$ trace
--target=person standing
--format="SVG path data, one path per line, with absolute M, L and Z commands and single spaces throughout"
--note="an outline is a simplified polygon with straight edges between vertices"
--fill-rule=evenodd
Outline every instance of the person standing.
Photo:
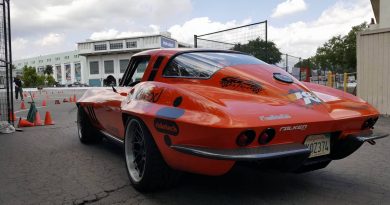
M 18 100 L 18 96 L 20 92 L 20 94 L 21 100 L 24 101 L 23 96 L 22 82 L 19 77 L 20 76 L 16 76 L 14 80 L 15 86 L 15 96 L 16 100 Z

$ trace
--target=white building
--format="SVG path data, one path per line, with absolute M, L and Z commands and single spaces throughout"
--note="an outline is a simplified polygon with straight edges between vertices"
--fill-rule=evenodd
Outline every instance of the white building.
M 104 79 L 111 75 L 115 78 L 117 85 L 125 70 L 132 55 L 141 51 L 145 50 L 163 48 L 175 48 L 179 46 L 177 41 L 171 38 L 169 33 L 162 33 L 164 34 L 142 36 L 125 38 L 94 41 L 89 40 L 77 43 L 78 50 L 74 51 L 48 55 L 13 61 L 18 70 L 25 66 L 31 66 L 36 68 L 38 73 L 42 73 L 46 65 L 53 65 L 54 77 L 59 84 L 70 84 L 76 82 L 88 84 L 91 86 L 103 86 Z
M 54 54 L 41 56 L 19 60 L 15 60 L 13 63 L 17 69 L 17 74 L 21 75 L 20 74 L 21 69 L 25 66 L 36 67 L 37 73 L 42 74 L 44 70 L 47 65 L 51 65 L 53 68 L 53 76 L 58 83 L 63 84 L 70 84 L 75 82 L 79 82 L 84 83 L 87 81 L 86 77 L 82 71 L 86 66 L 86 62 L 85 57 L 79 55 L 77 49 L 76 51 L 72 51 Z

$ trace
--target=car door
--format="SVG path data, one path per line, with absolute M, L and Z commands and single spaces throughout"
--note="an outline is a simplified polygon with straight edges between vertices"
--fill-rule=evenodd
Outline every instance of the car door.
M 104 103 L 105 120 L 105 124 L 103 125 L 108 133 L 109 134 L 121 139 L 125 138 L 124 137 L 124 126 L 122 121 L 121 102 L 125 99 L 131 88 L 131 87 L 141 81 L 147 69 L 149 64 L 150 58 L 149 56 L 136 56 L 131 59 L 128 67 L 122 79 L 123 83 L 121 83 L 121 87 L 114 88 L 117 90 L 117 93 L 113 92 L 109 95 L 107 99 Z

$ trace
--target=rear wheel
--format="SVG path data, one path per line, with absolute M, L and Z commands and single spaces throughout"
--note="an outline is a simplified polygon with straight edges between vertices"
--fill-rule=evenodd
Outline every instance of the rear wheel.
M 149 192 L 168 187 L 173 186 L 179 177 L 179 173 L 173 170 L 166 164 L 157 147 L 149 131 L 143 123 L 136 119 L 132 119 L 127 123 L 125 139 L 125 156 L 128 175 L 131 182 L 135 189 L 142 192 Z
M 100 142 L 102 139 L 102 135 L 92 126 L 88 117 L 84 110 L 81 106 L 78 108 L 77 121 L 78 136 L 81 142 L 85 144 L 88 144 Z

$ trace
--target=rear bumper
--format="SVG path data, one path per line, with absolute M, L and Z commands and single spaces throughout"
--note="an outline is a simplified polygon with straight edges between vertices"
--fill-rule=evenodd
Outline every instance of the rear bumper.
M 250 148 L 228 149 L 213 149 L 201 147 L 174 145 L 170 146 L 175 150 L 188 154 L 211 159 L 222 160 L 247 161 L 254 161 L 270 159 L 287 157 L 291 156 L 302 157 L 303 159 L 307 158 L 310 154 L 310 150 L 302 144 L 293 143 L 291 144 L 275 145 L 258 147 L 256 148 Z
M 200 147 L 181 145 L 171 145 L 171 148 L 175 150 L 183 153 L 205 158 L 219 160 L 248 161 L 256 161 L 289 157 L 292 157 L 304 160 L 308 158 L 310 154 L 310 150 L 305 145 L 296 143 L 287 144 L 264 146 L 253 148 L 224 149 L 215 149 Z M 341 159 L 353 153 L 365 142 L 371 142 L 374 140 L 386 137 L 390 134 L 373 132 L 371 130 L 351 135 L 344 139 L 337 139 L 333 144 L 331 148 L 332 151 L 330 155 L 330 159 Z

